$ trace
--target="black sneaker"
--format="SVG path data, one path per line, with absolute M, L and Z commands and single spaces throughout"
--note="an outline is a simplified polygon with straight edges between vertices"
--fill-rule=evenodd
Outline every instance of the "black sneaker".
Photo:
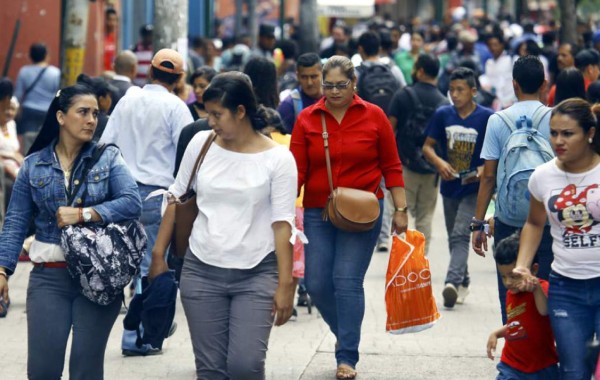
M 308 307 L 310 302 L 310 299 L 308 294 L 306 293 L 301 293 L 298 295 L 297 306 L 302 307 Z
M 446 284 L 442 294 L 444 301 L 443 305 L 447 308 L 453 308 L 456 303 L 458 297 L 458 293 L 457 289 L 453 284 L 449 283 L 447 284 Z
M 147 350 L 135 350 L 123 349 L 122 351 L 122 355 L 127 357 L 146 356 L 150 356 L 162 354 L 162 350 L 157 348 L 151 348 Z

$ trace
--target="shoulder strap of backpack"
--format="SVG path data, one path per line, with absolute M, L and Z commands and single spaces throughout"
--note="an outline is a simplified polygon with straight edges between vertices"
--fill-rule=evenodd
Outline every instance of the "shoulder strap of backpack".
M 408 95 L 415 108 L 412 114 L 423 111 L 422 110 L 422 104 L 415 90 L 410 86 L 405 87 L 405 88 Z
M 295 119 L 296 119 L 303 108 L 303 104 L 302 100 L 301 95 L 297 88 L 296 88 L 291 91 L 290 95 L 292 99 L 294 109 L 294 113 Z
M 513 124 L 513 122 L 507 114 L 503 111 L 498 111 L 500 112 L 496 112 L 496 113 L 504 123 L 510 130 L 511 133 L 515 131 L 516 128 L 515 127 Z
M 540 105 L 536 110 L 532 116 L 532 128 L 539 130 L 539 126 L 547 114 L 552 111 L 552 107 L 547 107 L 543 105 Z

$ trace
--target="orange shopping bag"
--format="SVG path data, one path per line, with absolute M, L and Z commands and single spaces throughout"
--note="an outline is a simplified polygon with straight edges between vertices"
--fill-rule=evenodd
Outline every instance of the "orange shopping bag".
M 385 297 L 387 313 L 386 331 L 395 334 L 400 334 L 418 332 L 432 327 L 440 317 L 432 291 L 429 263 L 424 253 L 425 239 L 423 234 L 414 230 L 407 230 L 405 240 L 394 234 L 386 278 L 386 288 Z

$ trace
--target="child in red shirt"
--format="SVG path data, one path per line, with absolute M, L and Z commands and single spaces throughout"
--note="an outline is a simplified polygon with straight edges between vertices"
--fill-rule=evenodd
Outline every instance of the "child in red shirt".
M 525 380 L 551 380 L 558 379 L 558 356 L 556 350 L 547 309 L 547 302 L 548 282 L 543 280 L 539 279 L 533 292 L 522 292 L 517 288 L 521 280 L 519 276 L 513 273 L 517 259 L 519 243 L 519 234 L 514 234 L 499 243 L 494 256 L 504 284 L 507 289 L 506 307 L 507 311 L 507 324 L 490 335 L 487 344 L 487 353 L 489 358 L 493 360 L 498 338 L 504 338 L 505 342 L 500 362 L 497 366 L 499 373 L 496 380 L 520 379 Z M 534 263 L 530 271 L 535 274 L 538 265 Z

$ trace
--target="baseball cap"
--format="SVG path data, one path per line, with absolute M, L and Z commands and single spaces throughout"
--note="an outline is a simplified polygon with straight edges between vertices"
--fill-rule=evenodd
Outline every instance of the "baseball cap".
M 180 74 L 184 72 L 184 65 L 183 58 L 180 53 L 172 49 L 166 49 L 166 48 L 158 51 L 154 56 L 151 62 L 152 66 L 157 69 L 167 73 L 176 74 Z

